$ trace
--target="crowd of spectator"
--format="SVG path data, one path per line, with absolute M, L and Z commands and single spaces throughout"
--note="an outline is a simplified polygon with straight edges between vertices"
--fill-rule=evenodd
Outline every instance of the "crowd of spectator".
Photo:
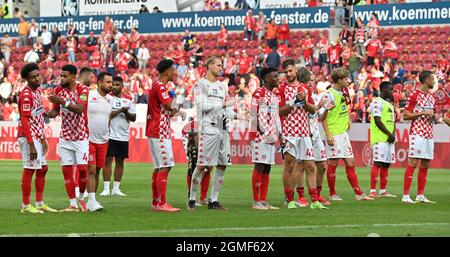
M 356 122 L 368 122 L 368 107 L 373 96 L 379 89 L 380 83 L 385 80 L 393 82 L 396 86 L 394 97 L 395 106 L 400 114 L 408 96 L 418 84 L 417 74 L 425 68 L 433 70 L 445 90 L 450 89 L 449 73 L 450 69 L 445 53 L 440 53 L 438 59 L 429 67 L 424 67 L 425 62 L 417 62 L 413 68 L 406 69 L 397 48 L 395 40 L 380 33 L 379 21 L 374 13 L 367 25 L 358 19 L 354 28 L 344 24 L 337 38 L 330 38 L 327 29 L 317 33 L 309 31 L 291 31 L 285 19 L 279 24 L 260 13 L 254 16 L 252 9 L 247 11 L 242 34 L 230 33 L 223 24 L 215 37 L 206 46 L 201 34 L 193 34 L 188 30 L 181 36 L 172 41 L 161 55 L 155 55 L 149 37 L 140 33 L 136 27 L 128 31 L 118 31 L 109 17 L 105 18 L 103 30 L 98 36 L 91 32 L 88 37 L 81 37 L 75 27 L 69 24 L 65 35 L 61 34 L 55 26 L 50 33 L 45 26 L 40 28 L 32 18 L 30 22 L 21 17 L 19 28 L 19 37 L 13 40 L 7 33 L 1 38 L 0 67 L 0 90 L 1 102 L 0 115 L 2 120 L 16 120 L 17 96 L 26 83 L 19 75 L 22 64 L 28 62 L 37 62 L 42 68 L 42 85 L 45 97 L 58 85 L 59 69 L 62 64 L 73 63 L 80 67 L 90 67 L 97 74 L 101 71 L 107 71 L 124 79 L 128 93 L 133 94 L 136 103 L 147 103 L 146 93 L 158 75 L 154 65 L 162 58 L 174 59 L 177 76 L 171 88 L 177 104 L 185 108 L 190 108 L 193 99 L 192 88 L 198 79 L 205 74 L 204 60 L 211 55 L 210 49 L 223 60 L 223 79 L 229 86 L 230 96 L 238 98 L 240 103 L 236 110 L 243 115 L 250 104 L 252 94 L 260 84 L 258 77 L 261 67 L 274 67 L 280 70 L 281 63 L 288 58 L 294 59 L 298 66 L 305 66 L 314 74 L 312 82 L 317 94 L 323 93 L 330 84 L 330 71 L 337 67 L 346 67 L 350 72 L 350 81 L 349 93 L 352 100 L 352 119 Z M 229 38 L 238 39 L 238 46 Z M 45 108 L 51 107 L 46 101 Z M 11 59 L 12 55 L 21 57 Z M 95 80 L 91 87 L 96 87 Z M 401 115 L 397 115 L 399 122 Z

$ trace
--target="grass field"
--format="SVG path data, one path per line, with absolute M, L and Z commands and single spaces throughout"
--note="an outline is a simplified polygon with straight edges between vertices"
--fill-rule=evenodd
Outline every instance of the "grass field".
M 186 187 L 185 166 L 179 165 L 173 169 L 169 177 L 168 192 L 168 199 L 173 206 L 182 208 L 181 213 L 159 213 L 150 211 L 151 193 L 151 164 L 127 164 L 121 189 L 128 195 L 123 198 L 97 196 L 99 200 L 105 208 L 104 212 L 90 213 L 47 213 L 36 215 L 19 213 L 21 201 L 21 161 L 0 161 L 0 221 L 0 236 L 65 236 L 71 233 L 76 233 L 82 236 L 155 236 L 171 237 L 186 236 L 358 236 L 366 237 L 369 233 L 377 233 L 381 236 L 450 236 L 450 170 L 429 170 L 426 190 L 428 198 L 438 202 L 433 205 L 405 205 L 400 202 L 400 198 L 386 199 L 379 199 L 369 202 L 361 202 L 353 200 L 353 194 L 342 168 L 337 169 L 337 190 L 344 201 L 334 202 L 330 210 L 313 210 L 306 208 L 289 210 L 285 208 L 272 211 L 258 211 L 251 209 L 252 200 L 251 187 L 251 167 L 241 165 L 231 166 L 226 172 L 225 183 L 219 200 L 230 209 L 226 212 L 211 211 L 204 207 L 198 207 L 194 213 L 186 210 Z M 45 200 L 52 208 L 62 209 L 68 206 L 62 173 L 58 162 L 50 162 L 46 185 Z M 284 198 L 281 180 L 281 166 L 272 169 L 268 200 L 274 205 L 282 207 Z M 391 193 L 401 196 L 403 181 L 403 169 L 391 169 L 388 188 Z M 369 186 L 369 168 L 357 169 L 361 186 L 367 193 Z M 417 185 L 417 169 L 411 191 L 414 198 Z M 328 193 L 325 181 L 324 196 Z M 34 204 L 34 188 L 31 199 Z

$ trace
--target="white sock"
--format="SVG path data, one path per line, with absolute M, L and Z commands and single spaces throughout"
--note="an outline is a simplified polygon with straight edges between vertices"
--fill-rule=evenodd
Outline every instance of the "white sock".
M 104 181 L 104 191 L 109 191 L 110 189 L 110 182 L 108 181 Z
M 77 198 L 73 198 L 71 199 L 70 200 L 70 205 L 74 207 L 77 207 L 78 209 L 78 205 L 76 199 Z
M 194 172 L 193 171 L 191 182 L 190 195 L 189 200 L 196 200 L 196 194 L 200 183 L 204 172 L 199 170 L 197 166 Z M 196 183 L 193 182 L 195 181 Z
M 403 195 L 402 199 L 403 197 L 403 199 L 407 199 L 411 197 L 408 195 Z
M 221 191 L 224 180 L 224 172 L 226 171 L 217 169 L 216 170 L 214 173 L 212 188 L 211 197 L 211 202 L 213 202 L 218 201 L 218 197 L 220 192 Z
M 89 192 L 88 195 L 88 201 L 92 201 L 95 202 L 96 200 L 96 198 L 95 193 L 91 192 L 93 193 Z
M 79 199 L 80 195 L 80 192 L 79 187 L 75 187 L 75 197 Z
M 376 193 L 376 189 L 370 189 L 370 193 Z
M 379 192 L 379 194 L 383 194 L 387 192 L 386 191 L 385 189 L 380 189 Z
M 22 203 L 22 208 L 24 209 L 29 207 L 30 205 L 31 204 L 27 204 L 27 205 Z
M 114 181 L 113 186 L 113 192 L 118 191 L 119 191 L 120 185 L 121 182 L 118 182 Z
M 36 201 L 35 203 L 36 207 L 37 205 L 38 207 L 43 206 L 44 202 L 42 201 Z

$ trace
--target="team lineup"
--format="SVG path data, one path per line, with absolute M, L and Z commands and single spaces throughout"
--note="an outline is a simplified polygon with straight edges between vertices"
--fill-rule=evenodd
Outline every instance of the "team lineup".
M 308 206 L 312 209 L 330 209 L 332 202 L 344 200 L 336 193 L 336 171 L 339 161 L 343 160 L 347 177 L 358 201 L 371 201 L 381 197 L 397 197 L 387 190 L 389 167 L 395 160 L 395 113 L 393 105 L 393 83 L 382 82 L 371 103 L 370 138 L 373 149 L 373 164 L 370 176 L 370 192 L 366 195 L 359 185 L 352 148 L 348 132 L 351 127 L 348 89 L 349 71 L 340 67 L 331 72 L 332 86 L 320 95 L 315 94 L 311 80 L 311 73 L 305 68 L 297 69 L 293 60 L 288 59 L 281 64 L 286 81 L 279 81 L 279 72 L 274 68 L 263 68 L 260 73 L 261 86 L 253 93 L 250 107 L 248 111 L 251 134 L 252 160 L 254 167 L 251 179 L 253 198 L 252 208 L 258 210 L 275 210 L 280 208 L 267 202 L 271 167 L 275 162 L 276 149 L 280 146 L 283 159 L 282 183 L 284 190 L 286 208 L 293 209 Z M 66 65 L 61 68 L 61 83 L 48 98 L 52 105 L 50 112 L 45 112 L 40 85 L 39 66 L 31 63 L 22 67 L 21 74 L 28 84 L 19 94 L 19 110 L 20 116 L 18 139 L 23 162 L 22 185 L 22 212 L 34 213 L 57 212 L 44 202 L 45 177 L 48 169 L 45 157 L 48 147 L 44 131 L 45 124 L 49 118 L 61 117 L 61 129 L 58 150 L 69 206 L 58 212 L 94 212 L 105 209 L 96 198 L 100 174 L 103 169 L 103 190 L 101 196 L 115 195 L 125 196 L 120 187 L 125 161 L 128 156 L 130 122 L 136 121 L 136 106 L 131 96 L 122 93 L 123 79 L 106 72 L 97 75 L 97 90 L 88 90 L 95 74 L 90 68 L 82 68 L 79 72 L 74 65 Z M 226 167 L 231 165 L 230 136 L 230 121 L 239 117 L 232 108 L 237 103 L 229 95 L 228 86 L 220 80 L 223 69 L 221 59 L 213 56 L 205 62 L 206 74 L 193 88 L 194 115 L 183 129 L 183 143 L 188 161 L 187 170 L 187 210 L 194 211 L 198 206 L 207 205 L 207 209 L 228 210 L 218 199 L 225 180 Z M 176 73 L 173 59 L 163 59 L 158 64 L 159 79 L 154 81 L 148 92 L 146 134 L 153 163 L 151 210 L 163 212 L 179 212 L 180 208 L 173 207 L 166 198 L 166 189 L 171 168 L 175 166 L 171 135 L 171 118 L 179 116 L 185 121 L 187 114 L 177 106 L 168 88 L 168 84 L 173 82 Z M 430 91 L 435 85 L 435 77 L 432 72 L 424 70 L 419 75 L 420 86 L 409 98 L 405 106 L 404 119 L 411 120 L 408 159 L 408 164 L 405 171 L 402 203 L 408 204 L 423 203 L 436 203 L 424 197 L 429 164 L 434 156 L 433 123 L 443 122 L 437 116 L 436 101 Z M 415 200 L 410 197 L 410 189 L 415 168 L 418 167 L 418 188 Z M 35 206 L 30 201 L 32 181 L 34 173 L 36 196 Z M 322 191 L 325 175 L 328 183 L 329 197 L 324 197 Z M 305 196 L 305 183 L 309 194 L 310 202 Z M 325 136 L 323 142 L 320 130 L 321 123 Z M 207 195 L 212 176 L 210 199 Z M 111 191 L 110 181 L 113 174 L 114 180 Z M 449 117 L 445 117 L 443 121 L 449 124 Z M 200 200 L 196 195 L 200 186 Z M 381 183 L 377 192 L 378 176 Z M 114 160 L 115 164 L 114 173 L 111 168 Z

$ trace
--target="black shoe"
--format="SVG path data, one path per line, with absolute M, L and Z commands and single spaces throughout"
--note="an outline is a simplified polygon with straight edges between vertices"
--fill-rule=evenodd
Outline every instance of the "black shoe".
M 208 205 L 208 209 L 222 210 L 224 211 L 228 209 L 224 207 L 217 201 L 211 202 L 211 200 L 209 200 Z
M 189 200 L 187 206 L 188 206 L 188 210 L 195 210 L 195 202 L 197 201 L 193 200 Z

